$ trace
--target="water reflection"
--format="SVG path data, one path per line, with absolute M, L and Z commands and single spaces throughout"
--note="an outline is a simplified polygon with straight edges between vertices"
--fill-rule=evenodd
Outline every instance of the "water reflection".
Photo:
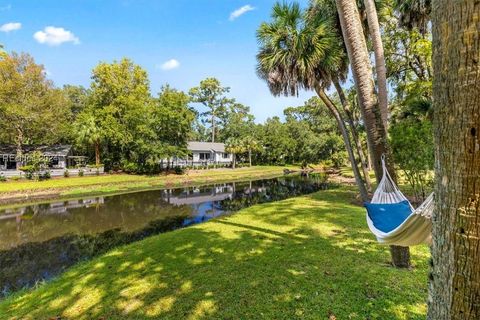
M 203 222 L 215 217 L 258 203 L 274 201 L 312 192 L 326 187 L 325 178 L 319 175 L 314 175 L 309 177 L 291 176 L 273 179 L 176 189 L 150 191 L 95 198 L 33 205 L 0 211 L 0 288 L 4 295 L 23 287 L 30 286 L 41 279 L 48 279 L 75 263 L 92 257 L 117 246 L 139 240 L 148 236 Z

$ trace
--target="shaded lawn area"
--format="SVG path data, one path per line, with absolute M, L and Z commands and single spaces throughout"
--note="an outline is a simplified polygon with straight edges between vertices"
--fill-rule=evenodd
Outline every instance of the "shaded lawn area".
M 354 198 L 353 189 L 342 187 L 305 196 L 247 208 L 236 214 L 191 227 L 151 237 L 139 242 L 116 249 L 91 261 L 77 265 L 58 278 L 34 290 L 17 293 L 0 303 L 0 315 L 8 319 L 47 319 L 58 315 L 68 319 L 224 319 L 330 319 L 395 319 L 424 319 L 426 310 L 428 248 L 424 246 L 412 248 L 412 258 L 415 268 L 411 271 L 394 269 L 388 265 L 389 257 L 388 247 L 377 245 L 367 228 L 363 208 L 350 204 Z
M 299 168 L 292 166 L 288 167 L 272 166 L 256 166 L 234 169 L 191 170 L 187 174 L 179 175 L 172 174 L 168 175 L 155 175 L 151 176 L 139 175 L 118 174 L 80 177 L 58 178 L 42 181 L 21 180 L 17 181 L 0 182 L 0 202 L 7 203 L 12 199 L 16 199 L 25 200 L 26 195 L 30 198 L 40 197 L 53 199 L 86 196 L 103 195 L 123 192 L 144 190 L 154 188 L 165 188 L 214 183 L 217 182 L 228 182 L 240 180 L 246 180 L 273 177 L 283 175 L 283 170 L 287 168 L 294 170 Z

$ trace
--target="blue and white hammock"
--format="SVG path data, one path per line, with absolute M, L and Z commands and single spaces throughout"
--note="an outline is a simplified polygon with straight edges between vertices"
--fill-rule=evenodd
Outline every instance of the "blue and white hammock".
M 383 176 L 376 190 L 370 203 L 366 203 L 367 213 L 366 217 L 368 225 L 371 231 L 376 237 L 379 243 L 388 245 L 409 246 L 418 245 L 424 243 L 431 244 L 431 219 L 434 207 L 434 197 L 433 193 L 429 195 L 425 201 L 416 209 L 415 209 L 395 184 L 387 170 L 384 159 L 382 158 Z

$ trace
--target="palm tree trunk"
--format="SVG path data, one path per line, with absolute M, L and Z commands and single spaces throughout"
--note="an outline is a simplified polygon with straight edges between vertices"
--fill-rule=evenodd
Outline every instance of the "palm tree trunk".
M 253 166 L 252 165 L 252 154 L 251 149 L 248 150 L 249 162 L 249 167 Z
M 478 1 L 464 0 L 438 0 L 433 3 L 433 64 L 434 68 L 433 85 L 435 152 L 436 161 L 435 172 L 435 206 L 432 234 L 433 238 L 428 309 L 427 319 L 480 319 L 480 163 L 480 91 L 478 87 L 480 80 L 480 30 L 478 26 L 480 14 L 480 6 Z
M 367 138 L 370 146 L 369 150 L 372 159 L 377 182 L 379 182 L 383 173 L 381 163 L 381 156 L 384 154 L 388 155 L 387 140 L 386 132 L 375 95 L 374 84 L 372 78 L 372 68 L 359 15 L 356 1 L 352 0 L 336 0 L 336 4 L 345 44 L 351 65 L 352 72 L 359 100 L 360 108 L 365 125 L 367 134 Z M 392 264 L 397 267 L 407 268 L 410 267 L 409 251 L 408 247 L 391 246 Z M 393 166 L 391 161 L 387 161 L 387 166 L 391 174 L 394 174 Z
M 24 138 L 23 133 L 23 131 L 21 127 L 17 127 L 17 134 L 15 139 L 16 147 L 16 170 L 19 170 L 20 167 L 23 166 L 23 151 L 22 147 Z
M 365 183 L 368 191 L 371 192 L 371 182 L 369 174 L 368 166 L 364 152 L 360 141 L 359 136 L 356 130 L 352 114 L 350 105 L 339 82 L 335 79 L 333 82 L 340 99 L 342 105 L 344 109 L 351 131 L 357 153 L 359 157 Z
M 385 129 L 388 129 L 388 96 L 386 76 L 386 69 L 383 44 L 381 37 L 379 22 L 374 0 L 364 0 L 370 36 L 372 41 L 375 59 L 378 91 L 378 102 L 382 119 Z
M 232 169 L 235 169 L 236 165 L 236 154 L 234 153 L 232 154 L 233 160 L 232 165 Z
M 356 182 L 359 189 L 360 195 L 364 202 L 368 201 L 368 193 L 365 187 L 365 185 L 361 177 L 353 151 L 351 144 L 349 135 L 342 118 L 337 108 L 324 92 L 323 88 L 317 86 L 315 90 L 320 98 L 324 103 L 335 118 L 342 135 L 349 158 Z
M 96 166 L 98 167 L 100 164 L 100 143 L 97 141 L 95 141 L 95 158 Z

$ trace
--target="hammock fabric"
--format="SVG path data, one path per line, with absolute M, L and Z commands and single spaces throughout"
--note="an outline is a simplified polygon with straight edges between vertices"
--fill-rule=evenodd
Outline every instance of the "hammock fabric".
M 431 244 L 431 218 L 434 207 L 434 198 L 433 193 L 429 195 L 425 201 L 415 210 L 411 204 L 394 183 L 386 168 L 384 158 L 382 157 L 383 176 L 376 190 L 370 203 L 366 203 L 367 213 L 366 217 L 368 225 L 371 231 L 376 237 L 379 243 L 388 245 L 409 246 L 418 245 L 424 243 Z

